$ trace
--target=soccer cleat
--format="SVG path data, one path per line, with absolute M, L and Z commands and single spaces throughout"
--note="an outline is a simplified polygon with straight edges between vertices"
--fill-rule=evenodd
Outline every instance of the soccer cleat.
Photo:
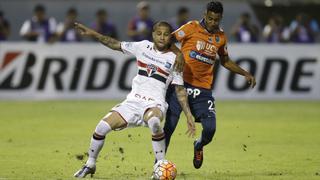
M 74 174 L 74 177 L 81 178 L 85 178 L 86 176 L 86 175 L 90 174 L 92 178 L 94 173 L 95 175 L 96 168 L 95 166 L 93 167 L 92 168 L 85 165 L 81 168 L 81 169 Z
M 150 180 L 155 180 L 155 179 L 153 172 L 150 178 Z
M 196 145 L 197 141 L 194 141 L 194 153 L 193 164 L 196 169 L 199 169 L 201 167 L 203 160 L 203 147 L 200 149 L 196 149 Z

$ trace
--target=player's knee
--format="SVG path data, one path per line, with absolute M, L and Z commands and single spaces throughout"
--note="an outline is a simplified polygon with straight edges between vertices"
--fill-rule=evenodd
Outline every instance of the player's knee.
M 118 112 L 111 112 L 109 113 L 105 116 L 102 118 L 102 122 L 103 121 L 108 124 L 111 128 L 112 130 L 125 128 L 127 124 L 126 122 Z
M 210 141 L 211 141 L 211 140 L 215 133 L 216 129 L 215 127 L 206 127 L 203 129 L 205 136 L 206 134 L 206 138 L 207 136 Z
M 211 142 L 214 135 L 216 131 L 216 125 L 215 120 L 216 122 L 215 115 L 216 114 L 210 113 L 202 117 L 201 121 L 202 121 L 203 126 L 203 130 L 202 137 L 206 143 L 207 143 Z
M 151 131 L 152 134 L 158 134 L 163 133 L 163 130 L 160 123 L 160 119 L 156 117 L 153 117 L 149 119 L 147 123 L 148 123 L 148 126 Z
M 158 108 L 151 108 L 147 110 L 144 115 L 144 121 L 146 122 L 150 120 L 150 118 L 154 117 L 158 117 L 160 120 L 161 121 L 162 121 L 163 115 L 162 111 Z
M 93 138 L 100 140 L 98 139 L 104 139 L 104 138 L 108 132 L 110 132 L 112 130 L 110 126 L 106 121 L 102 120 L 101 120 L 96 127 L 95 132 L 93 136 Z

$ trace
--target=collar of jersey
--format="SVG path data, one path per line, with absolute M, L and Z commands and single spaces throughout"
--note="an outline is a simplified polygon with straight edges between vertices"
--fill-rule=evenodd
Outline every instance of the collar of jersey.
M 153 42 L 153 47 L 152 48 L 156 53 L 160 53 L 164 54 L 170 52 L 169 48 L 167 51 L 160 51 L 155 48 L 155 44 Z

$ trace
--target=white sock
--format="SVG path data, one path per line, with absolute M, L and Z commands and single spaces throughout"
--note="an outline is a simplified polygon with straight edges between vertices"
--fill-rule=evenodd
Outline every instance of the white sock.
M 152 135 L 152 144 L 154 153 L 157 160 L 158 161 L 165 158 L 165 135 L 163 130 L 160 124 L 160 119 L 157 117 L 153 117 L 148 120 L 148 127 L 150 128 Z
M 112 130 L 109 124 L 102 120 L 101 120 L 96 127 L 95 132 L 96 133 L 92 136 L 90 146 L 88 151 L 89 157 L 86 163 L 87 166 L 91 167 L 95 166 L 98 155 L 104 144 L 106 134 Z

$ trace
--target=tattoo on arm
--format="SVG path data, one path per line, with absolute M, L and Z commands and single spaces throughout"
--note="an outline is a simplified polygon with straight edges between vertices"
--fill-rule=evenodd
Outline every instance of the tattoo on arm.
M 187 116 L 191 115 L 191 111 L 189 106 L 187 93 L 185 89 L 182 85 L 176 85 L 175 88 L 177 96 L 177 98 L 180 104 L 185 115 Z
M 103 44 L 108 47 L 114 50 L 118 50 L 121 51 L 120 41 L 117 40 L 113 38 L 108 36 L 104 36 L 100 34 L 99 34 L 95 36 L 96 39 Z
M 179 72 L 183 72 L 185 62 L 184 59 L 183 54 L 178 54 L 180 55 L 176 55 L 176 60 L 174 66 L 175 71 Z

